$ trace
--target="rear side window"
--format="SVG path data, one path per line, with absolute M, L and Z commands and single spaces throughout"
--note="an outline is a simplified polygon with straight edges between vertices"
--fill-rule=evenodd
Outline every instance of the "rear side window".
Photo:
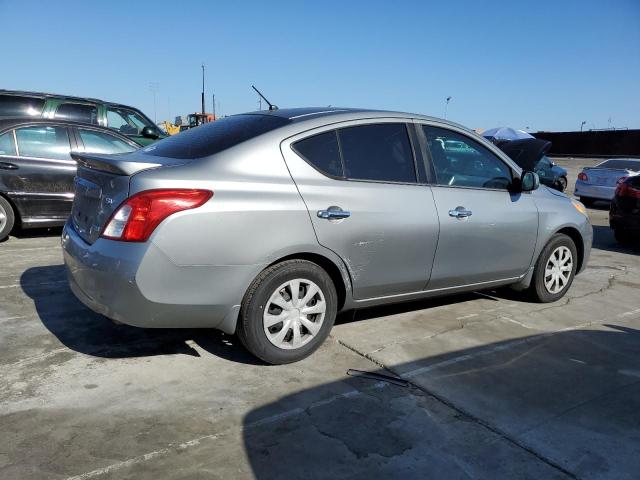
M 16 151 L 14 142 L 13 131 L 10 131 L 0 135 L 0 155 L 7 155 L 14 156 L 16 155 Z
M 78 129 L 82 141 L 85 147 L 85 151 L 90 153 L 113 154 L 130 152 L 137 149 L 114 135 L 103 132 L 83 129 Z
M 352 179 L 410 183 L 416 183 L 417 181 L 412 149 L 405 123 L 389 123 L 387 124 L 377 124 L 349 127 L 338 130 L 346 177 Z
M 195 159 L 215 154 L 265 133 L 291 123 L 289 119 L 275 116 L 246 114 L 244 115 L 236 115 L 202 125 L 159 141 L 148 147 L 144 148 L 143 152 L 149 155 L 180 159 Z
M 55 118 L 60 119 L 75 121 L 83 123 L 97 124 L 97 107 L 93 105 L 70 103 L 65 103 L 58 107 L 55 114 Z
M 16 129 L 16 139 L 20 156 L 50 159 L 70 160 L 70 146 L 68 132 L 66 128 L 62 127 L 37 126 Z
M 0 95 L 0 116 L 12 117 L 35 116 L 37 117 L 41 116 L 45 101 L 44 99 L 24 96 L 6 95 Z
M 297 142 L 293 146 L 295 151 L 321 172 L 329 176 L 340 177 L 344 176 L 342 166 L 337 138 L 335 130 L 328 132 L 313 136 Z

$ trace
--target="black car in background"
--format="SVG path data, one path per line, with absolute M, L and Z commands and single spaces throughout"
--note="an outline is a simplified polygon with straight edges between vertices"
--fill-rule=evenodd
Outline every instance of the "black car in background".
M 60 120 L 20 118 L 0 120 L 0 241 L 5 239 L 16 224 L 23 228 L 61 226 L 70 214 L 74 193 L 74 178 L 76 174 L 76 162 L 70 156 L 71 152 L 114 154 L 134 151 L 141 146 L 130 138 L 109 128 Z
M 91 98 L 36 92 L 17 91 L 0 89 L 0 118 L 31 117 L 36 118 L 65 120 L 98 125 L 108 127 L 130 138 L 137 143 L 145 146 L 157 140 L 167 136 L 144 113 L 133 107 L 117 103 Z
M 610 225 L 614 232 L 615 237 L 620 243 L 627 244 L 637 242 L 640 246 L 640 175 L 624 178 L 619 181 L 615 191 L 614 197 L 611 203 L 609 218 Z

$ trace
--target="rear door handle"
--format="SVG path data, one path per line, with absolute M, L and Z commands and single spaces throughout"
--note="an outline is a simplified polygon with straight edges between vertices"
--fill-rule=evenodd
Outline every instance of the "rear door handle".
M 471 216 L 472 215 L 472 211 L 468 210 L 463 207 L 459 206 L 449 211 L 449 216 L 456 218 L 466 218 Z
M 332 220 L 330 219 L 342 219 L 350 217 L 351 213 L 348 211 L 343 210 L 339 207 L 332 206 L 325 210 L 321 210 L 317 211 L 317 216 L 320 218 Z
M 16 165 L 12 163 L 4 162 L 0 162 L 0 169 L 9 170 L 15 170 L 19 168 L 18 165 Z

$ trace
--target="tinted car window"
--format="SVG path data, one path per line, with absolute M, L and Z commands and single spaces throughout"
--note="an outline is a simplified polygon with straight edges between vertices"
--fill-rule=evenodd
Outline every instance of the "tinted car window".
M 70 159 L 70 144 L 67 129 L 63 127 L 37 126 L 16 129 L 16 136 L 18 148 L 20 156 L 44 158 L 49 159 L 60 159 L 65 160 Z
M 10 131 L 0 135 L 0 155 L 16 155 L 16 151 L 14 142 L 13 131 Z
M 627 169 L 635 171 L 640 171 L 640 160 L 611 159 L 612 160 L 607 160 L 597 165 L 597 167 L 619 169 Z
M 346 177 L 353 179 L 413 183 L 417 182 L 412 150 L 405 124 L 401 123 L 389 123 L 358 126 L 345 128 L 338 130 Z
M 85 152 L 96 153 L 113 154 L 130 152 L 137 149 L 114 135 L 103 132 L 82 129 L 78 129 L 82 141 L 85 147 Z
M 193 159 L 200 158 L 217 153 L 260 135 L 291 123 L 289 119 L 275 116 L 245 114 L 247 115 L 236 115 L 202 125 L 159 141 L 148 147 L 143 149 L 144 154 L 181 159 Z
M 331 176 L 343 177 L 343 171 L 337 138 L 335 130 L 310 137 L 297 142 L 293 146 L 294 150 L 321 172 Z
M 55 118 L 93 124 L 97 124 L 97 106 L 73 103 L 65 103 L 58 107 L 55 114 Z
M 157 126 L 152 123 L 139 113 L 133 110 L 119 107 L 109 107 L 107 110 L 107 126 L 116 130 L 126 135 L 138 135 L 145 126 L 149 126 L 156 130 L 157 130 Z
M 436 178 L 436 183 L 440 185 L 472 187 L 481 188 L 494 188 L 507 189 L 512 180 L 511 169 L 500 159 L 479 143 L 465 136 L 449 130 L 440 128 L 423 125 L 422 128 L 426 137 Z
M 31 116 L 41 116 L 45 101 L 43 98 L 37 98 L 25 96 L 5 95 L 0 95 L 0 116 L 14 117 Z

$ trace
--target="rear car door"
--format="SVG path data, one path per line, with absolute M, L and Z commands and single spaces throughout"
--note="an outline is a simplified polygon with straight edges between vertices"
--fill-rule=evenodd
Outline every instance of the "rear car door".
M 43 125 L 33 125 L 15 128 L 17 151 L 16 163 L 18 168 L 12 185 L 14 198 L 24 216 L 23 221 L 44 222 L 51 220 L 63 221 L 70 214 L 73 197 L 73 181 L 76 171 L 76 162 L 70 157 L 71 142 L 67 126 Z
M 281 146 L 287 165 L 308 209 L 319 243 L 339 255 L 346 264 L 352 279 L 354 298 L 362 299 L 421 291 L 428 280 L 438 235 L 438 220 L 430 188 L 419 182 L 408 127 L 402 119 L 388 119 L 375 122 L 360 121 L 344 124 L 339 128 L 326 127 L 292 137 L 284 141 Z
M 435 179 L 432 186 L 433 195 L 440 220 L 440 235 L 428 289 L 448 288 L 516 278 L 524 274 L 530 266 L 537 239 L 538 227 L 538 211 L 532 196 L 528 193 L 513 193 L 508 190 L 514 175 L 512 168 L 491 150 L 461 130 L 421 123 L 417 127 L 419 137 L 429 159 Z

